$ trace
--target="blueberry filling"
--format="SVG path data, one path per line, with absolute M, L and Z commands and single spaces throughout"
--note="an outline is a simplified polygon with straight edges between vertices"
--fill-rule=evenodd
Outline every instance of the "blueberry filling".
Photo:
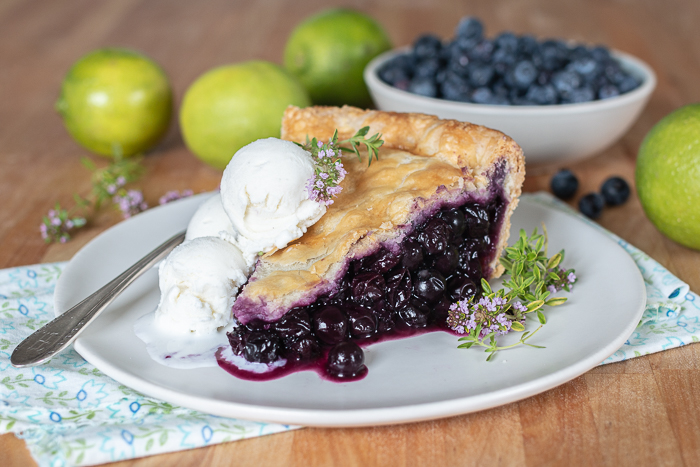
M 233 353 L 251 362 L 268 364 L 282 358 L 287 360 L 283 374 L 293 371 L 314 368 L 326 377 L 336 380 L 350 380 L 362 378 L 367 372 L 361 346 L 386 338 L 394 338 L 428 330 L 448 330 L 446 323 L 449 306 L 457 300 L 466 300 L 479 294 L 479 284 L 495 252 L 495 241 L 501 226 L 505 204 L 498 194 L 489 204 L 470 202 L 457 207 L 447 206 L 417 226 L 400 244 L 390 248 L 382 247 L 371 255 L 351 261 L 336 290 L 317 299 L 313 304 L 292 309 L 282 318 L 270 324 L 256 319 L 227 334 Z M 240 377 L 242 373 L 223 366 Z M 281 376 L 278 371 L 273 377 Z

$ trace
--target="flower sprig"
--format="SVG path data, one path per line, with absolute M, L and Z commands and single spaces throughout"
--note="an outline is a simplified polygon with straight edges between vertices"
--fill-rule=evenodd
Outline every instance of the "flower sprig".
M 369 157 L 368 167 L 374 157 L 378 161 L 378 150 L 385 143 L 381 139 L 381 134 L 376 134 L 367 139 L 366 136 L 369 131 L 369 126 L 361 128 L 353 137 L 338 142 L 338 131 L 336 130 L 328 142 L 324 143 L 316 138 L 309 140 L 308 136 L 305 144 L 295 143 L 310 152 L 315 163 L 315 173 L 307 182 L 306 187 L 309 198 L 327 206 L 333 204 L 333 200 L 342 190 L 340 184 L 347 174 L 341 159 L 342 151 L 355 153 L 361 161 L 361 155 L 359 151 L 360 145 L 365 144 Z M 349 149 L 343 145 L 350 145 Z
M 41 235 L 46 243 L 54 242 L 65 243 L 71 238 L 71 232 L 76 229 L 83 227 L 87 222 L 84 217 L 76 216 L 71 217 L 71 213 L 61 207 L 58 202 L 53 209 L 49 210 L 48 215 L 44 216 L 40 228 Z
M 546 306 L 557 306 L 567 302 L 567 297 L 553 297 L 560 289 L 570 292 L 577 278 L 573 269 L 566 270 L 559 266 L 564 258 L 564 249 L 548 259 L 547 254 L 547 237 L 546 228 L 541 236 L 536 230 L 529 236 L 521 229 L 518 241 L 511 247 L 506 248 L 503 257 L 499 259 L 505 270 L 505 275 L 510 277 L 503 284 L 504 288 L 494 292 L 486 280 L 481 279 L 482 297 L 476 302 L 474 296 L 467 301 L 458 301 L 450 307 L 447 324 L 458 333 L 466 335 L 458 340 L 464 342 L 457 347 L 469 349 L 475 345 L 483 347 L 489 355 L 487 361 L 491 360 L 497 351 L 521 345 L 543 348 L 526 342 L 547 323 L 542 309 Z M 512 331 L 525 331 L 526 316 L 535 313 L 540 324 L 534 332 L 524 332 L 519 341 L 511 345 L 499 346 L 496 338 Z
M 125 218 L 148 208 L 140 190 L 127 190 L 124 186 L 139 179 L 145 171 L 139 159 L 122 159 L 118 157 L 105 168 L 97 168 L 94 162 L 87 158 L 81 158 L 82 165 L 92 172 L 91 180 L 92 184 L 90 193 L 84 197 L 77 194 L 72 195 L 76 205 L 69 209 L 64 209 L 57 203 L 43 219 L 39 229 L 45 243 L 57 242 L 64 243 L 71 239 L 71 233 L 87 224 L 87 215 L 90 209 L 94 212 L 99 210 L 105 202 L 112 202 Z

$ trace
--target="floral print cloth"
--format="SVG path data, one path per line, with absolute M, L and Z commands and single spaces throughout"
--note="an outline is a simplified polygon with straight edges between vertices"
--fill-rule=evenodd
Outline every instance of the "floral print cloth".
M 53 317 L 53 294 L 56 281 L 66 263 L 53 263 L 0 270 L 0 433 L 11 432 L 25 440 L 32 455 L 40 466 L 91 465 L 161 453 L 176 451 L 285 431 L 296 427 L 223 418 L 197 412 L 144 396 L 102 374 L 71 349 L 54 358 L 47 364 L 30 368 L 16 369 L 9 364 L 10 354 L 19 342 Z M 700 336 L 700 299 L 685 284 L 639 250 L 605 230 L 635 259 L 645 279 L 647 291 L 647 306 L 640 324 L 624 346 L 602 363 L 611 363 L 696 342 Z M 578 213 L 545 193 L 527 196 L 533 201 L 581 217 Z M 596 223 L 583 219 L 600 230 Z

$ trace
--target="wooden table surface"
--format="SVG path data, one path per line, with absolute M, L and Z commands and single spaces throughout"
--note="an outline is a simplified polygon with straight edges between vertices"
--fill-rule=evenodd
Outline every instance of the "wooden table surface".
M 89 174 L 80 164 L 80 157 L 89 154 L 70 139 L 53 107 L 63 75 L 79 56 L 101 46 L 125 46 L 143 51 L 162 65 L 171 79 L 178 105 L 187 86 L 202 72 L 218 65 L 252 59 L 281 62 L 283 46 L 294 24 L 328 4 L 314 0 L 218 1 L 125 0 L 121 1 L 1 0 L 0 5 L 0 268 L 70 259 L 85 243 L 120 220 L 115 212 L 103 212 L 65 245 L 45 245 L 39 235 L 39 220 L 57 201 L 69 206 L 74 192 L 86 194 L 90 188 Z M 359 465 L 700 465 L 700 346 L 689 346 L 598 368 L 564 385 L 520 402 L 482 412 L 441 420 L 390 427 L 343 429 L 307 429 L 193 450 L 123 462 L 117 465 L 323 465 L 336 464 Z M 605 44 L 638 56 L 655 68 L 659 83 L 646 109 L 630 131 L 617 144 L 591 159 L 571 166 L 581 179 L 581 193 L 597 190 L 604 178 L 617 174 L 632 182 L 637 150 L 644 135 L 660 118 L 681 105 L 700 100 L 700 4 L 697 0 L 637 1 L 488 0 L 455 2 L 449 0 L 343 1 L 371 14 L 384 25 L 396 46 L 410 43 L 420 32 L 436 32 L 450 38 L 458 18 L 469 13 L 483 18 L 490 36 L 502 30 Z M 677 245 L 660 234 L 646 218 L 635 194 L 625 206 L 606 210 L 599 223 L 651 255 L 696 290 L 700 292 L 700 253 Z M 174 118 L 166 140 L 143 161 L 149 172 L 140 184 L 151 206 L 169 189 L 207 191 L 218 187 L 220 173 L 197 161 L 184 146 Z M 34 465 L 23 443 L 11 434 L 0 436 L 0 466 Z M 530 191 L 547 188 L 551 172 L 528 174 L 525 189 Z

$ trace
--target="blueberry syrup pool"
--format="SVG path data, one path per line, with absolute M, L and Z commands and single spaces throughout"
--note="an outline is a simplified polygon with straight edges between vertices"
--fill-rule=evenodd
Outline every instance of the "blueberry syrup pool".
M 253 321 L 239 326 L 227 334 L 233 355 L 253 363 L 270 365 L 269 370 L 261 373 L 248 371 L 225 358 L 222 352 L 217 353 L 218 365 L 238 378 L 258 381 L 275 379 L 297 371 L 311 370 L 332 381 L 351 381 L 361 379 L 368 373 L 362 348 L 376 342 L 401 338 L 438 330 L 451 332 L 446 322 L 450 305 L 459 300 L 466 300 L 480 293 L 480 279 L 490 274 L 485 269 L 492 260 L 506 205 L 501 195 L 487 203 L 469 202 L 460 206 L 446 206 L 419 225 L 399 244 L 390 248 L 383 247 L 371 255 L 351 261 L 337 289 L 331 293 L 320 297 L 311 305 L 294 308 L 276 322 Z M 278 365 L 282 358 L 286 363 Z

